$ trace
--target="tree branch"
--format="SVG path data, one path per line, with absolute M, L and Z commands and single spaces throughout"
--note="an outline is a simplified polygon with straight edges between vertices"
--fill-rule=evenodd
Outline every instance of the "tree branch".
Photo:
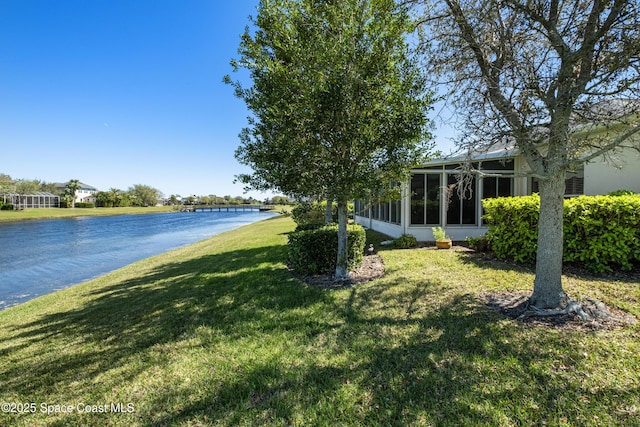
M 620 146 L 624 142 L 631 138 L 634 135 L 640 132 L 640 125 L 635 125 L 637 126 L 631 128 L 623 134 L 616 138 L 611 143 L 606 145 L 595 151 L 589 155 L 579 159 L 580 162 L 585 163 L 596 158 L 601 156 L 607 152 L 611 150 Z

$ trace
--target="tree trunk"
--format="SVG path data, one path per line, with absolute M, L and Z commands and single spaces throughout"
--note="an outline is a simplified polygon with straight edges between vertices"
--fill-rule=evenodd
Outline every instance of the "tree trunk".
M 339 200 L 337 204 L 338 216 L 338 250 L 336 268 L 334 278 L 334 280 L 348 280 L 350 277 L 348 267 L 347 217 L 347 203 Z
M 547 180 L 540 180 L 540 208 L 538 226 L 538 238 L 536 264 L 536 270 L 533 293 L 530 298 L 530 304 L 540 309 L 559 308 L 565 295 L 562 286 L 563 229 L 563 217 L 565 182 L 565 171 L 553 175 Z
M 333 217 L 332 213 L 333 205 L 333 201 L 329 199 L 328 199 L 326 204 L 325 213 L 325 223 L 327 224 L 333 222 Z

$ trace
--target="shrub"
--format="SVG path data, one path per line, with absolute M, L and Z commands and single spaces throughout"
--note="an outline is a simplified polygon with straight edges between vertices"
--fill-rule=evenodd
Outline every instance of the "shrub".
M 308 222 L 310 223 L 306 223 L 297 225 L 295 230 L 296 232 L 301 231 L 305 231 L 318 229 L 323 227 L 328 224 L 326 224 L 323 222 Z
M 325 225 L 325 214 L 327 203 L 328 202 L 325 201 L 321 202 L 309 202 L 301 203 L 291 210 L 291 214 L 292 218 L 297 225 L 296 230 L 297 231 L 319 228 Z M 332 222 L 337 223 L 338 219 L 337 208 L 337 204 L 333 202 L 332 209 Z M 353 218 L 354 207 L 353 203 L 349 203 L 347 207 L 347 214 L 349 218 Z
M 483 205 L 485 212 L 484 218 L 489 228 L 489 238 L 492 244 L 492 249 L 498 258 L 511 260 L 523 263 L 531 263 L 535 262 L 537 246 L 537 228 L 539 212 L 539 196 L 535 194 L 530 196 L 483 199 Z
M 76 209 L 77 208 L 95 208 L 95 203 L 91 202 L 79 202 L 75 204 Z
M 326 220 L 324 219 L 326 203 L 324 205 L 317 202 L 312 203 L 306 202 L 300 204 L 293 208 L 291 212 L 292 218 L 297 225 L 296 231 L 305 229 L 308 224 L 312 224 L 310 228 L 319 228 L 316 224 L 322 226 Z
M 619 196 L 583 196 L 565 200 L 564 209 L 564 248 L 563 261 L 582 263 L 585 267 L 595 272 L 611 271 L 613 264 L 629 270 L 635 262 L 640 261 L 640 195 L 621 195 Z M 485 219 L 489 226 L 489 236 L 492 250 L 499 258 L 528 263 L 535 262 L 537 245 L 537 229 L 539 202 L 539 195 L 523 197 L 484 199 Z
M 442 227 L 432 227 L 432 232 L 434 237 L 436 241 L 449 240 L 450 240 L 450 238 L 446 233 L 445 229 Z
M 620 196 L 635 195 L 636 193 L 632 192 L 634 191 L 621 189 L 612 192 L 607 195 L 612 196 Z
M 324 274 L 333 272 L 336 268 L 338 235 L 338 228 L 336 224 L 330 224 L 321 228 L 294 232 L 289 235 L 289 262 L 292 268 L 301 274 Z M 365 242 L 365 232 L 361 225 L 353 224 L 347 227 L 348 237 L 348 265 L 350 270 L 360 265 L 363 258 Z
M 474 250 L 480 252 L 487 252 L 491 251 L 491 243 L 489 239 L 487 234 L 479 237 L 466 237 L 466 241 L 469 247 Z
M 10 210 L 14 210 L 14 205 L 12 204 L 0 204 L 0 210 L 8 211 Z
M 394 245 L 396 248 L 403 249 L 408 249 L 417 246 L 417 239 L 412 235 L 408 234 L 404 234 L 399 237 L 393 240 Z
M 564 260 L 584 263 L 586 267 L 596 272 L 611 270 L 611 266 L 616 264 L 626 270 L 631 269 L 633 261 L 640 261 L 640 196 L 621 195 L 615 196 L 579 197 L 565 201 L 564 216 L 564 227 L 565 231 L 564 246 Z

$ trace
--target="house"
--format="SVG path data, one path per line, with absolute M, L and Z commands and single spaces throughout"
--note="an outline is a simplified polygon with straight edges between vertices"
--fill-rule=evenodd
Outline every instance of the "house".
M 538 185 L 536 178 L 517 175 L 528 172 L 529 168 L 523 156 L 515 148 L 501 147 L 492 151 L 476 155 L 471 158 L 474 168 L 485 173 L 472 175 L 468 188 L 462 198 L 456 186 L 461 165 L 468 159 L 466 155 L 447 157 L 432 161 L 412 170 L 410 181 L 403 186 L 401 200 L 371 205 L 362 201 L 355 201 L 355 221 L 364 226 L 393 237 L 398 237 L 403 234 L 410 234 L 420 241 L 434 241 L 431 227 L 440 226 L 444 227 L 453 240 L 463 240 L 467 237 L 477 237 L 486 233 L 487 228 L 482 219 L 482 199 L 496 197 L 529 195 L 537 191 Z M 597 158 L 566 176 L 566 196 L 599 195 L 622 189 L 640 193 L 640 152 L 629 147 L 607 154 L 607 159 Z
M 79 187 L 76 193 L 75 203 L 95 203 L 96 201 L 95 195 L 99 190 L 92 186 L 79 182 Z M 63 183 L 55 183 L 56 189 L 59 194 L 64 194 L 67 186 L 68 182 Z

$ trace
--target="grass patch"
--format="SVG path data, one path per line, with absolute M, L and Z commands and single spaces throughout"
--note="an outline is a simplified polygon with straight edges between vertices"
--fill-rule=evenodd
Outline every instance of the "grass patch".
M 0 401 L 37 404 L 35 414 L 0 414 L 0 424 L 25 425 L 363 425 L 638 425 L 640 418 L 640 326 L 605 332 L 561 331 L 521 326 L 496 314 L 481 303 L 478 294 L 488 291 L 531 289 L 532 271 L 502 263 L 484 264 L 461 252 L 426 250 L 380 250 L 388 272 L 383 278 L 346 289 L 326 292 L 295 280 L 285 266 L 287 233 L 295 227 L 290 218 L 275 217 L 134 264 L 97 279 L 0 312 Z M 588 294 L 640 316 L 640 283 L 629 281 L 571 277 L 565 277 L 565 286 L 572 295 Z M 99 406 L 130 402 L 135 412 L 78 413 L 77 404 Z M 73 406 L 73 413 L 41 414 L 41 404 Z M 381 235 L 370 235 L 367 243 L 385 239 Z
M 84 216 L 101 216 L 127 214 L 142 214 L 149 213 L 170 212 L 176 210 L 171 206 L 156 206 L 152 207 L 138 207 L 94 208 L 75 208 L 71 209 L 59 208 L 39 208 L 11 211 L 0 211 L 0 222 L 27 220 L 28 219 L 47 219 L 64 218 Z

